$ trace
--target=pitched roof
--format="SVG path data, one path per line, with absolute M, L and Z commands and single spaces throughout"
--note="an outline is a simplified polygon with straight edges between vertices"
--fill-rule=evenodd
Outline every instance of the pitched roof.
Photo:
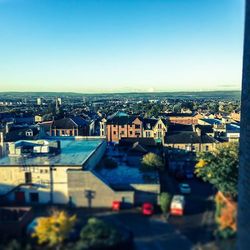
M 213 133 L 214 131 L 213 130 L 213 126 L 211 125 L 195 125 L 195 128 L 197 128 L 201 129 L 202 133 L 205 133 L 203 134 L 208 133 Z
M 36 139 L 39 133 L 39 131 L 37 127 L 31 126 L 13 126 L 15 127 L 11 127 L 9 131 L 5 136 L 5 141 L 10 142 L 21 140 L 27 140 Z M 25 133 L 28 132 L 31 131 L 33 132 L 33 135 L 31 136 L 29 136 Z
M 193 131 L 193 127 L 192 125 L 176 124 L 169 124 L 168 126 L 168 130 L 167 130 L 168 132 L 181 131 Z
M 141 146 L 156 146 L 156 142 L 155 142 L 154 138 L 121 138 L 120 142 L 119 140 L 119 145 L 124 146 L 130 146 L 134 145 L 137 141 Z
M 81 117 L 80 116 L 76 116 L 74 117 L 68 118 L 64 118 L 57 120 L 53 121 L 52 126 L 52 128 L 63 129 L 71 129 L 77 127 L 82 127 L 88 125 L 88 122 Z
M 158 119 L 150 118 L 144 118 L 143 121 L 143 125 L 144 129 L 149 129 L 149 130 L 153 128 L 156 124 L 158 121 Z
M 174 132 L 170 132 L 166 133 L 164 140 L 165 144 L 188 144 L 207 143 L 214 143 L 218 141 L 213 138 L 205 134 L 202 134 L 200 137 L 196 132 L 188 131 L 178 131 Z
M 142 121 L 143 120 L 139 117 L 135 116 L 114 116 L 113 118 L 109 118 L 107 121 L 107 124 L 123 125 L 129 124 L 132 125 L 133 121 L 138 118 L 139 119 Z

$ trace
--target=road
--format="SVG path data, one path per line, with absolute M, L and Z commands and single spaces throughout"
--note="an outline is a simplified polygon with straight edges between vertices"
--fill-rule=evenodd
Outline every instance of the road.
M 211 185 L 194 178 L 194 179 L 182 181 L 188 183 L 191 187 L 192 193 L 186 196 L 185 216 L 179 217 L 169 217 L 169 223 L 177 229 L 182 235 L 186 237 L 192 242 L 194 246 L 210 244 L 214 242 L 213 236 L 213 232 L 215 228 L 214 217 L 214 206 L 213 197 L 214 191 Z M 162 191 L 166 191 L 172 194 L 180 194 L 178 187 L 179 183 L 174 177 L 170 176 L 165 172 L 161 176 L 161 183 Z
M 118 226 L 125 227 L 134 233 L 134 241 L 135 249 L 142 250 L 174 250 L 178 249 L 185 250 L 192 250 L 192 242 L 185 237 L 181 234 L 171 225 L 165 221 L 160 215 L 156 215 L 149 217 L 142 215 L 140 211 L 136 209 L 132 209 L 128 210 L 124 210 L 117 213 L 111 212 L 97 216 L 107 221 Z

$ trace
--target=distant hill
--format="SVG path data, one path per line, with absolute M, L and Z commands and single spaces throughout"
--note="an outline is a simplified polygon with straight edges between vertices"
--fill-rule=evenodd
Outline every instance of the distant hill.
M 241 95 L 241 91 L 236 90 L 238 91 L 204 91 L 182 92 L 142 92 L 120 93 L 97 93 L 93 94 L 85 93 L 63 92 L 0 92 L 0 96 L 4 96 L 27 97 L 40 97 L 44 96 L 49 97 L 75 97 L 79 96 L 100 97 L 100 96 L 108 98 L 109 96 L 112 97 L 118 96 L 127 97 L 125 96 L 137 98 L 138 97 L 150 97 L 154 98 L 158 97 L 183 98 L 221 98 L 235 98 L 239 99 Z

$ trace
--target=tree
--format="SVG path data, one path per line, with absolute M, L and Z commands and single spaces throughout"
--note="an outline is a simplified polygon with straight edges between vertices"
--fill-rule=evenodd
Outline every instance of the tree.
M 30 245 L 24 245 L 20 243 L 20 242 L 15 239 L 11 241 L 6 245 L 2 245 L 1 244 L 0 249 L 11 250 L 30 250 L 32 249 Z
M 154 153 L 147 153 L 147 154 L 143 156 L 141 163 L 141 170 L 144 171 L 162 170 L 164 169 L 164 165 L 163 161 L 161 157 Z
M 38 219 L 38 223 L 32 236 L 37 238 L 39 244 L 44 244 L 44 243 L 48 244 L 49 247 L 56 247 L 60 248 L 61 244 L 65 241 L 64 240 L 68 238 L 69 234 L 72 230 L 76 222 L 76 215 L 70 216 L 64 211 L 55 211 L 57 210 L 53 211 L 51 216 L 47 217 L 42 217 Z
M 209 182 L 213 185 L 226 196 L 230 196 L 236 198 L 237 196 L 238 169 L 239 161 L 239 151 L 237 143 L 226 143 L 228 144 L 223 144 L 216 147 L 216 149 L 210 152 L 204 152 L 200 154 L 198 163 L 196 164 L 195 171 L 196 175 L 204 180 Z
M 165 216 L 168 213 L 171 200 L 171 195 L 168 193 L 166 192 L 164 192 L 160 194 L 160 206 L 163 213 Z
M 108 224 L 99 219 L 95 218 L 90 218 L 87 223 L 88 224 L 82 228 L 80 235 L 80 239 L 76 246 L 75 250 L 94 249 L 104 249 L 108 247 L 114 246 L 120 242 L 121 238 L 121 236 L 119 232 L 114 228 Z
M 180 113 L 181 111 L 181 103 L 178 103 L 174 105 L 173 108 L 173 112 L 176 113 Z

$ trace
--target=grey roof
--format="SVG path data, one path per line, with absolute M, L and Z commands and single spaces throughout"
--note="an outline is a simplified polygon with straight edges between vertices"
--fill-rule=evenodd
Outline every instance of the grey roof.
M 57 120 L 53 121 L 52 126 L 52 128 L 63 129 L 72 129 L 78 127 L 84 127 L 88 125 L 88 122 L 83 118 L 79 116 L 75 116 L 75 117 L 68 118 L 64 118 Z
M 214 138 L 209 136 L 205 134 L 202 134 L 200 137 L 196 132 L 186 131 L 176 131 L 178 132 L 174 132 L 166 133 L 166 135 L 164 139 L 165 144 L 188 144 L 207 143 L 213 143 L 217 142 Z
M 51 154 L 42 156 L 26 157 L 10 156 L 6 156 L 0 159 L 0 165 L 10 165 L 17 166 L 15 165 L 28 166 L 30 165 L 35 166 L 46 166 L 50 165 L 61 166 L 68 166 L 66 165 L 72 166 L 76 165 L 77 166 L 81 166 L 92 154 L 97 148 L 97 147 L 103 143 L 103 140 L 97 139 L 88 139 L 78 140 L 70 139 L 61 140 L 61 153 L 54 155 Z
M 180 131 L 193 131 L 193 127 L 192 125 L 176 124 L 169 124 L 168 127 L 167 131 L 169 132 Z
M 211 125 L 196 125 L 195 128 L 197 128 L 201 129 L 202 133 L 213 133 L 214 131 L 213 130 L 213 126 Z

